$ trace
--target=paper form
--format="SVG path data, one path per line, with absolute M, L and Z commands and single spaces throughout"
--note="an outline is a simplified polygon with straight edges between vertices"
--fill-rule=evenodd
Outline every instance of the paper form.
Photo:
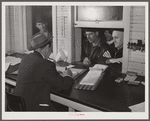
M 143 102 L 129 107 L 130 108 L 132 112 L 144 112 L 145 110 L 145 102 Z
M 21 62 L 21 59 L 19 58 L 14 57 L 10 56 L 7 56 L 5 59 L 5 63 L 10 63 L 11 65 L 15 65 Z

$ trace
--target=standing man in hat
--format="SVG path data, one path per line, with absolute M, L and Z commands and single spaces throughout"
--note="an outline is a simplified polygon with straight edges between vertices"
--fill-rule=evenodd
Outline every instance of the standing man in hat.
M 33 37 L 41 33 L 42 34 L 43 34 L 50 39 L 52 36 L 52 34 L 48 29 L 48 24 L 44 17 L 42 15 L 38 14 L 37 14 L 35 19 L 37 20 L 35 20 L 36 28 L 39 29 L 39 32 L 35 34 L 34 34 L 32 38 L 35 38 Z M 34 51 L 25 50 L 25 53 L 28 54 L 33 52 Z M 53 56 L 53 50 L 52 48 L 52 53 L 49 58 L 53 58 L 51 59 L 55 58 Z M 51 38 L 52 43 L 53 46 L 53 42 L 52 40 Z
M 36 26 L 39 30 L 40 30 L 37 34 L 39 33 L 43 33 L 46 37 L 50 38 L 51 37 L 51 33 L 49 32 L 47 26 L 48 28 L 48 24 L 44 18 L 44 17 L 38 14 L 36 16 L 36 22 L 35 20 Z M 36 35 L 36 34 L 35 34 L 35 35 Z
M 100 33 L 98 29 L 89 28 L 84 30 L 85 31 L 84 35 L 85 33 L 86 38 L 83 43 L 83 50 L 81 58 L 83 62 L 83 64 L 87 65 L 100 64 L 105 64 L 105 63 L 107 59 L 106 57 L 103 57 L 104 52 L 107 50 L 111 53 L 112 56 L 113 54 L 113 48 L 107 44 L 105 39 L 104 36 L 100 36 Z
M 50 99 L 50 92 L 53 91 L 58 91 L 61 89 L 66 90 L 72 86 L 74 82 L 75 81 L 71 78 L 72 74 L 69 70 L 65 71 L 63 76 L 60 76 L 56 69 L 56 67 L 54 63 L 50 61 L 47 60 L 52 51 L 52 43 L 51 39 L 50 39 L 42 33 L 39 33 L 31 39 L 31 48 L 28 50 L 34 50 L 34 52 L 27 55 L 22 59 L 18 72 L 15 94 L 19 96 L 22 96 L 25 100 L 27 111 L 55 111 L 56 109 L 52 103 Z

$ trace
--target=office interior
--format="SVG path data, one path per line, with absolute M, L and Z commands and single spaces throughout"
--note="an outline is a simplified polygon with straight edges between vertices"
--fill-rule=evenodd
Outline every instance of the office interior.
M 8 56 L 15 55 L 16 58 L 21 58 L 25 55 L 27 50 L 30 46 L 30 40 L 35 33 L 39 32 L 35 25 L 35 19 L 37 14 L 44 15 L 48 23 L 48 28 L 51 33 L 53 37 L 53 52 L 51 58 L 55 59 L 56 56 L 60 49 L 62 49 L 68 52 L 68 56 L 66 61 L 69 63 L 73 63 L 81 60 L 82 51 L 83 45 L 83 40 L 85 37 L 83 33 L 83 28 L 94 28 L 99 29 L 99 31 L 111 30 L 116 29 L 120 29 L 124 31 L 123 48 L 123 56 L 122 69 L 120 73 L 123 73 L 125 78 L 127 71 L 136 74 L 140 82 L 138 85 L 131 85 L 127 84 L 124 80 L 120 84 L 124 82 L 128 88 L 132 88 L 133 92 L 137 94 L 140 93 L 138 97 L 133 98 L 135 94 L 131 94 L 130 100 L 136 100 L 135 103 L 129 103 L 131 104 L 124 109 L 124 104 L 120 104 L 123 110 L 115 108 L 111 105 L 103 108 L 104 102 L 100 104 L 98 101 L 93 101 L 92 99 L 94 96 L 89 97 L 90 102 L 85 103 L 87 99 L 81 103 L 77 100 L 78 98 L 71 99 L 69 98 L 65 99 L 64 97 L 60 99 L 66 105 L 65 101 L 70 100 L 70 104 L 67 105 L 69 111 L 86 111 L 90 112 L 103 111 L 116 111 L 123 112 L 121 111 L 138 112 L 145 112 L 145 63 L 145 46 L 144 46 L 147 40 L 145 33 L 146 28 L 145 23 L 146 10 L 145 6 L 139 6 L 134 5 L 130 6 L 72 6 L 60 5 L 52 6 L 54 5 L 38 6 L 34 5 L 28 6 L 29 5 L 21 6 L 6 6 L 5 9 L 5 58 Z M 15 85 L 7 80 L 7 83 L 5 80 L 5 90 L 9 90 L 12 94 L 15 89 Z M 75 98 L 82 93 L 86 95 L 90 94 L 97 96 L 93 92 L 81 90 L 83 91 L 79 93 L 71 92 L 72 95 L 76 95 Z M 61 95 L 54 93 L 50 95 L 54 98 Z M 138 42 L 141 42 L 144 49 L 138 46 Z M 136 110 L 128 108 L 137 105 Z M 133 45 L 134 49 L 129 47 L 129 43 Z M 116 96 L 114 100 L 120 98 L 115 95 L 116 94 L 110 93 Z M 71 102 L 76 101 L 77 107 Z M 104 89 L 105 93 L 107 96 L 108 90 Z M 125 88 L 122 85 L 118 88 Z M 95 90 L 98 90 L 99 86 L 97 86 Z M 58 103 L 60 101 L 55 101 Z M 120 94 L 120 96 L 124 96 Z M 84 93 L 87 92 L 88 94 Z

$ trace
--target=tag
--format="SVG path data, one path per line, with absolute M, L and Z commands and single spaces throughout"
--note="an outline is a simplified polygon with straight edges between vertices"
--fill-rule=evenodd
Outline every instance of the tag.
M 130 81 L 126 84 L 133 85 L 139 85 L 140 81 Z

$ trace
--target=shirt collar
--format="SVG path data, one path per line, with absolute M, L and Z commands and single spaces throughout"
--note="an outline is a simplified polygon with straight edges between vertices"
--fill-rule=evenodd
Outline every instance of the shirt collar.
M 44 55 L 41 53 L 40 53 L 43 58 L 44 59 L 45 59 Z

